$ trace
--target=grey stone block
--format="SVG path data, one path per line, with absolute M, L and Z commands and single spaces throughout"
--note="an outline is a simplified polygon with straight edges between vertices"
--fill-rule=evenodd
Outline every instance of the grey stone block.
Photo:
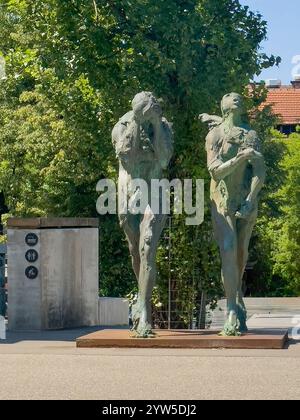
M 98 260 L 99 232 L 97 228 L 62 228 L 24 229 L 18 228 L 8 228 L 8 317 L 10 330 L 30 330 L 74 328 L 84 326 L 91 326 L 98 325 L 99 267 Z M 38 252 L 38 261 L 28 262 L 25 256 L 26 252 L 32 249 Z M 28 232 L 37 235 L 38 241 L 36 245 L 28 246 L 25 239 Z M 33 278 L 28 278 L 25 273 L 29 266 L 34 267 L 29 274 Z

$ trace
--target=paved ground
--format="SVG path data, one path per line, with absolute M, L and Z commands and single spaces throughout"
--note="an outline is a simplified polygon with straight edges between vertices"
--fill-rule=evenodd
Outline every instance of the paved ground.
M 194 399 L 300 399 L 300 342 L 292 342 L 289 348 L 281 351 L 241 350 L 210 350 L 112 349 L 76 349 L 74 339 L 92 330 L 82 330 L 29 334 L 9 334 L 7 342 L 0 342 L 0 368 L 2 383 L 0 390 L 0 399 Z M 254 321 L 256 329 L 267 320 Z M 272 323 L 273 328 L 275 323 L 273 318 Z

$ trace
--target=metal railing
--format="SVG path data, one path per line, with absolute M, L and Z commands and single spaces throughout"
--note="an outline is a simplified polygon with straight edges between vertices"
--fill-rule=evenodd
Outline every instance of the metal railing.
M 6 245 L 0 245 L 0 316 L 4 317 L 6 316 L 7 302 L 6 280 Z

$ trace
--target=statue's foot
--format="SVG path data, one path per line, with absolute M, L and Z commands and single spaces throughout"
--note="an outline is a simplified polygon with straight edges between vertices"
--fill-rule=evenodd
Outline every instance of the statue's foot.
M 152 331 L 152 327 L 149 323 L 145 322 L 147 323 L 140 322 L 137 329 L 135 330 L 134 331 L 134 337 L 137 338 L 151 338 L 155 337 L 155 333 Z
M 228 318 L 225 324 L 221 333 L 220 332 L 220 336 L 239 336 L 241 335 L 240 328 L 240 324 L 235 311 L 230 311 Z
M 139 322 L 142 315 L 142 307 L 140 303 L 139 298 L 136 303 L 132 306 L 132 325 L 133 323 L 132 330 L 134 331 L 138 328 Z
M 138 338 L 147 338 L 154 337 L 155 334 L 153 333 L 152 328 L 151 322 L 148 320 L 148 316 L 147 312 L 146 305 L 138 299 L 137 303 L 132 307 L 133 323 L 132 331 L 133 331 L 135 337 Z
M 248 332 L 247 321 L 247 312 L 245 306 L 242 304 L 238 304 L 238 309 L 237 316 L 239 324 L 239 329 L 240 333 L 244 333 L 243 334 Z

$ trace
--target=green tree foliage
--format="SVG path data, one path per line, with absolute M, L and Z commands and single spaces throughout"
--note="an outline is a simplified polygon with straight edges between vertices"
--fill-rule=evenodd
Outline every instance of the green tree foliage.
M 272 108 L 268 106 L 261 110 L 255 111 L 252 117 L 251 123 L 258 133 L 260 138 L 263 140 L 262 147 L 266 162 L 267 168 L 267 175 L 266 184 L 260 195 L 261 197 L 259 217 L 250 242 L 250 251 L 249 262 L 252 269 L 247 272 L 247 287 L 246 294 L 253 296 L 283 295 L 283 290 L 280 283 L 281 279 L 273 276 L 272 245 L 269 235 L 269 220 L 275 220 L 282 216 L 281 205 L 276 194 L 286 180 L 286 173 L 285 169 L 281 164 L 286 152 L 286 144 L 278 132 L 272 128 L 277 125 L 279 121 L 278 117 L 272 113 Z M 261 92 L 259 87 L 259 91 L 255 93 L 254 97 L 258 97 L 260 102 L 265 96 L 267 92 Z
M 272 199 L 279 203 L 279 213 L 274 217 L 265 219 L 261 227 L 263 230 L 263 235 L 268 246 L 268 251 L 270 263 L 272 284 L 270 289 L 274 294 L 283 295 L 299 296 L 300 290 L 300 263 L 299 259 L 300 247 L 300 232 L 299 228 L 300 206 L 300 134 L 298 129 L 298 133 L 293 134 L 288 137 L 279 133 L 274 131 L 274 136 L 287 147 L 287 151 L 284 156 L 280 164 L 281 168 L 286 172 L 286 179 L 277 191 L 273 194 Z
M 183 178 L 205 178 L 207 191 L 209 184 L 205 161 L 204 141 L 206 128 L 195 117 L 202 112 L 219 112 L 220 98 L 229 91 L 243 92 L 250 79 L 263 68 L 276 64 L 278 59 L 260 53 L 259 45 L 266 36 L 266 23 L 259 14 L 255 14 L 235 0 L 38 0 L 0 0 L 1 37 L 0 50 L 6 60 L 7 79 L 0 82 L 0 184 L 5 193 L 11 213 L 17 215 L 95 216 L 95 185 L 101 177 L 116 177 L 117 165 L 110 139 L 111 129 L 121 115 L 126 112 L 135 93 L 141 90 L 151 90 L 162 99 L 166 117 L 174 123 L 176 152 L 171 166 L 171 176 Z M 183 219 L 175 220 L 172 236 L 173 274 L 182 289 L 195 281 L 209 285 L 219 278 L 216 248 L 212 240 L 210 220 L 207 215 L 204 225 L 194 229 L 186 229 Z M 102 292 L 116 295 L 125 293 L 134 283 L 126 245 L 115 218 L 106 217 L 101 220 L 102 256 Z M 167 250 L 164 246 L 160 252 L 160 282 L 166 286 L 168 269 Z M 258 105 L 261 95 L 255 94 L 249 97 L 249 108 Z

